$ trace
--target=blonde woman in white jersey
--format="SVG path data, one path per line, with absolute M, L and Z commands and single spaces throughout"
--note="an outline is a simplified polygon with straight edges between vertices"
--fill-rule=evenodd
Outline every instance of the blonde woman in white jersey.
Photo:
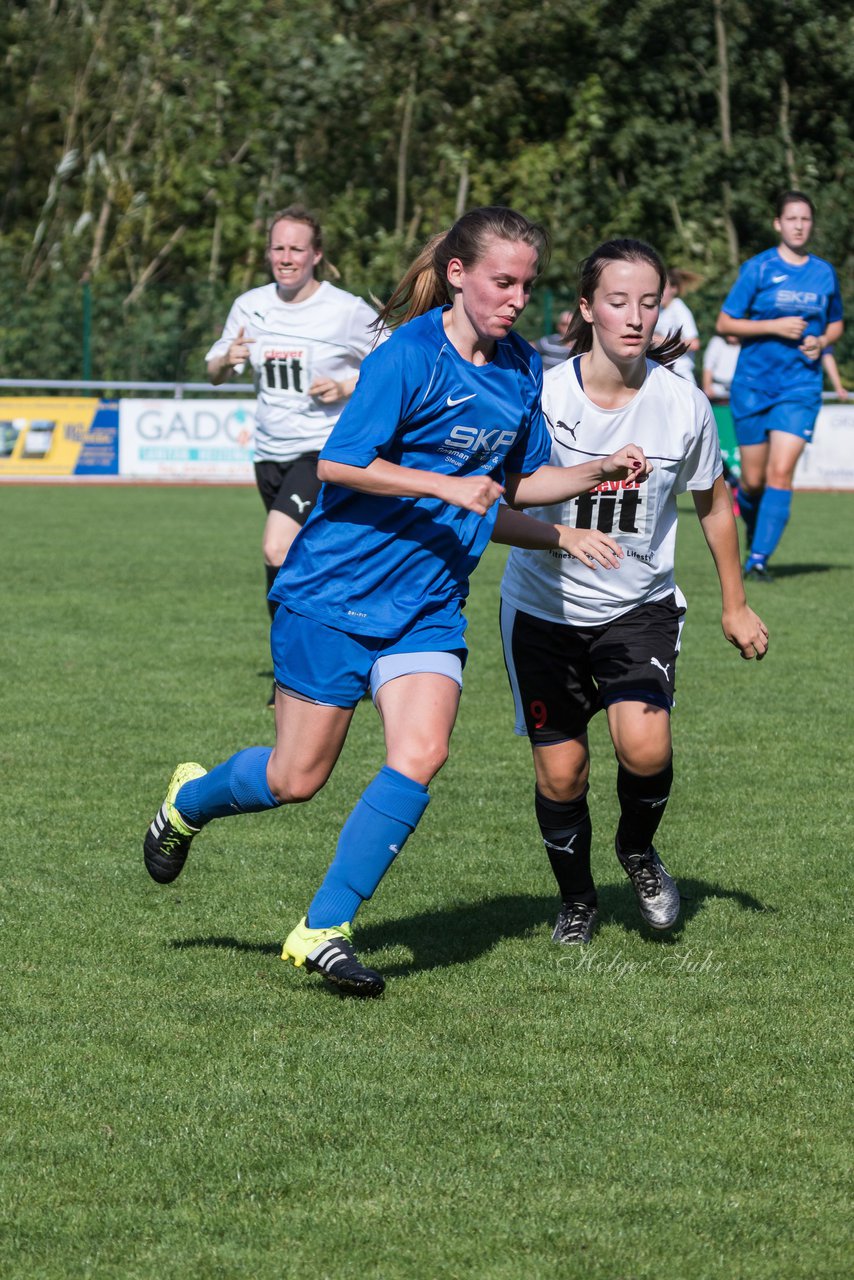
M 531 740 L 536 780 L 536 815 L 563 901 L 552 938 L 563 944 L 589 943 L 597 922 L 597 897 L 590 864 L 591 826 L 587 800 L 589 766 L 587 724 L 596 711 L 604 707 L 618 762 L 617 790 L 620 808 L 615 851 L 633 886 L 642 917 L 655 930 L 673 927 L 681 909 L 678 889 L 652 845 L 673 781 L 670 711 L 685 602 L 673 579 L 677 494 L 690 489 L 721 584 L 723 633 L 746 660 L 765 656 L 768 630 L 745 601 L 734 518 L 723 477 L 717 436 L 708 401 L 699 389 L 665 367 L 683 348 L 677 333 L 654 347 L 654 332 L 667 275 L 652 248 L 635 240 L 614 240 L 600 246 L 582 265 L 578 304 L 567 336 L 573 341 L 573 358 L 545 375 L 543 404 L 553 443 L 551 463 L 568 466 L 609 454 L 613 440 L 630 438 L 643 448 L 653 468 L 648 478 L 600 486 L 560 506 L 528 510 L 531 516 L 577 531 L 552 550 L 512 550 L 502 584 L 502 637 L 517 714 L 516 730 Z M 504 510 L 497 536 L 509 539 L 520 514 Z
M 324 256 L 320 222 L 302 206 L 292 205 L 273 214 L 268 227 L 266 255 L 274 282 L 241 294 L 233 304 L 221 336 L 206 354 L 208 376 L 216 386 L 251 363 L 257 396 L 255 443 L 255 480 L 267 513 L 262 542 L 268 594 L 293 541 L 313 509 L 320 489 L 317 473 L 318 454 L 354 391 L 362 361 L 377 343 L 376 313 L 361 299 L 317 277 Z M 271 619 L 277 606 L 268 596 Z M 268 704 L 275 705 L 274 689 Z

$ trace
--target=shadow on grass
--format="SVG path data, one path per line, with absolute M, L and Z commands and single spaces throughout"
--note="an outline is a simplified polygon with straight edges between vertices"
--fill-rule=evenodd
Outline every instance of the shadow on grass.
M 636 933 L 661 945 L 674 945 L 682 940 L 685 927 L 705 906 L 710 899 L 731 900 L 743 910 L 758 913 L 772 913 L 776 910 L 748 893 L 696 879 L 678 877 L 681 902 L 681 913 L 675 927 L 666 931 L 657 931 L 649 927 L 638 914 L 633 891 L 628 885 L 608 885 L 598 891 L 601 922 L 617 924 L 627 932 Z
M 360 954 L 405 947 L 412 953 L 412 960 L 382 965 L 385 976 L 401 976 L 470 962 L 492 949 L 501 939 L 520 937 L 539 929 L 549 938 L 558 906 L 554 896 L 506 895 L 442 908 L 376 924 L 366 924 L 358 929 L 358 947 Z M 604 924 L 614 924 L 664 946 L 680 942 L 685 926 L 710 899 L 730 899 L 743 910 L 759 913 L 774 911 L 750 894 L 700 880 L 684 879 L 679 881 L 683 910 L 676 927 L 664 933 L 650 929 L 638 915 L 634 894 L 629 884 L 607 885 L 599 889 L 600 918 Z M 279 956 L 281 943 L 253 942 L 229 936 L 212 936 L 171 940 L 174 949 L 210 948 Z
M 233 950 L 246 953 L 280 955 L 282 948 L 282 943 L 273 943 L 251 942 L 239 939 L 232 936 L 215 936 L 178 939 L 173 939 L 169 945 L 175 950 L 187 950 L 196 948 L 207 949 Z
M 779 565 L 775 563 L 771 566 L 771 571 L 775 579 L 781 579 L 813 574 L 821 574 L 836 571 L 846 566 L 837 564 L 819 563 L 787 564 Z M 764 584 L 754 584 L 751 580 L 751 586 Z

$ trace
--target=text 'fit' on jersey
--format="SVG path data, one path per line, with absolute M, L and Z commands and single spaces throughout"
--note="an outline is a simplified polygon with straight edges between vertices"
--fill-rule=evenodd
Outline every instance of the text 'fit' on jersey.
M 615 538 L 625 553 L 617 568 L 592 570 L 562 550 L 534 551 L 514 548 L 509 556 L 501 587 L 502 598 L 518 609 L 545 620 L 587 627 L 603 625 L 639 605 L 663 599 L 673 593 L 678 494 L 688 490 L 710 490 L 722 469 L 718 437 L 709 401 L 695 385 L 648 359 L 646 379 L 630 403 L 616 409 L 603 409 L 590 400 L 580 384 L 577 357 L 545 374 L 543 404 L 552 442 L 551 463 L 566 467 L 605 457 L 630 441 L 641 446 L 654 468 L 645 480 L 608 481 L 561 505 L 529 509 L 529 515 L 575 528 L 596 529 Z
M 376 313 L 361 299 L 324 281 L 306 301 L 290 303 L 281 300 L 275 283 L 249 290 L 234 301 L 221 336 L 205 355 L 206 362 L 225 355 L 241 329 L 252 341 L 248 348 L 256 395 L 255 461 L 288 462 L 306 453 L 319 451 L 343 411 L 344 403 L 325 404 L 308 393 L 316 379 L 347 381 L 357 375 L 364 359 L 385 334 L 376 335 Z

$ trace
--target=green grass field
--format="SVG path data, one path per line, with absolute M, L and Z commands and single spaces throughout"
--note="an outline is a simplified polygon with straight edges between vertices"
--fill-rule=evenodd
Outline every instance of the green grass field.
M 615 763 L 600 722 L 594 726 L 591 794 L 603 924 L 591 948 L 558 949 L 549 941 L 557 901 L 533 816 L 528 746 L 514 737 L 495 620 L 503 550 L 491 549 L 474 582 L 466 688 L 452 750 L 421 828 L 360 920 L 359 953 L 389 978 L 383 1001 L 344 1000 L 278 960 L 280 945 L 323 874 L 343 818 L 383 758 L 375 713 L 363 704 L 332 782 L 309 806 L 213 824 L 197 842 L 181 881 L 163 889 L 144 874 L 140 843 L 177 759 L 214 764 L 242 746 L 273 741 L 259 543 L 263 510 L 251 490 L 1 487 L 3 609 L 2 770 L 3 1077 L 1 1274 L 6 1279 L 251 1280 L 788 1280 L 848 1277 L 852 1270 L 847 1144 L 853 1116 L 845 999 L 851 984 L 851 496 L 798 494 L 775 585 L 755 589 L 752 601 L 772 629 L 772 650 L 764 664 L 744 663 L 720 635 L 714 574 L 693 514 L 683 511 L 679 580 L 690 599 L 674 724 L 677 776 L 658 846 L 687 897 L 680 927 L 668 938 L 642 928 L 629 885 L 613 858 Z

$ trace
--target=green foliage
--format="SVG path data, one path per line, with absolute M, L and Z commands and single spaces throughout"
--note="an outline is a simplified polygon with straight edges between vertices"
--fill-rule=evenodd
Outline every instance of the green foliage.
M 297 198 L 315 208 L 325 223 L 330 257 L 353 292 L 386 295 L 419 242 L 452 219 L 459 204 L 511 202 L 544 220 L 554 233 L 555 252 L 544 282 L 557 291 L 571 286 L 576 262 L 604 235 L 635 234 L 654 242 L 670 263 L 694 270 L 708 286 L 711 317 L 733 277 L 736 262 L 772 243 L 771 206 L 775 192 L 794 184 L 814 193 L 820 214 L 816 250 L 833 260 L 849 295 L 854 274 L 849 228 L 854 192 L 851 135 L 850 49 L 854 32 L 849 7 L 834 0 L 818 9 L 806 0 L 702 0 L 687 13 L 680 0 L 543 0 L 528 6 L 513 0 L 222 0 L 214 6 L 195 0 L 107 0 L 94 7 L 84 0 L 9 5 L 0 23 L 6 51 L 0 98 L 0 164 L 8 176 L 0 207 L 0 261 L 7 290 L 16 294 L 83 278 L 124 295 L 124 319 L 101 340 L 108 368 L 145 346 L 137 366 L 196 377 L 200 343 L 183 338 L 172 290 L 210 285 L 230 295 L 264 279 L 263 228 L 270 211 Z M 721 11 L 728 58 L 731 141 L 722 136 L 715 10 Z M 62 288 L 49 288 L 39 305 L 61 316 L 75 314 Z M 29 374 L 12 339 L 0 349 L 6 374 Z M 79 372 L 69 351 L 60 361 L 67 376 Z M 854 348 L 846 338 L 838 352 L 844 365 Z
M 2 494 L 4 632 L 0 916 L 3 927 L 2 1148 L 4 1192 L 0 1271 L 5 1280 L 458 1280 L 617 1280 L 842 1280 L 850 1274 L 850 1053 L 844 1030 L 850 998 L 850 825 L 844 802 L 854 765 L 846 662 L 854 589 L 844 495 L 797 494 L 775 585 L 753 593 L 773 639 L 764 663 L 743 663 L 721 634 L 716 579 L 689 500 L 681 505 L 678 578 L 689 599 L 674 719 L 676 782 L 658 842 L 685 895 L 683 921 L 670 937 L 649 935 L 613 856 L 615 763 L 600 716 L 592 727 L 591 801 L 603 923 L 591 948 L 564 953 L 549 942 L 556 895 L 532 812 L 533 779 L 527 745 L 514 738 L 495 615 L 502 550 L 493 547 L 473 580 L 466 684 L 451 753 L 419 830 L 357 923 L 359 950 L 389 978 L 385 998 L 367 1004 L 339 998 L 278 960 L 281 943 L 325 870 L 343 818 L 383 758 L 378 719 L 369 703 L 360 707 L 332 781 L 310 804 L 210 824 L 175 886 L 155 886 L 142 869 L 141 841 L 175 760 L 197 758 L 209 766 L 245 744 L 272 742 L 258 495 L 248 489 L 6 486 Z

